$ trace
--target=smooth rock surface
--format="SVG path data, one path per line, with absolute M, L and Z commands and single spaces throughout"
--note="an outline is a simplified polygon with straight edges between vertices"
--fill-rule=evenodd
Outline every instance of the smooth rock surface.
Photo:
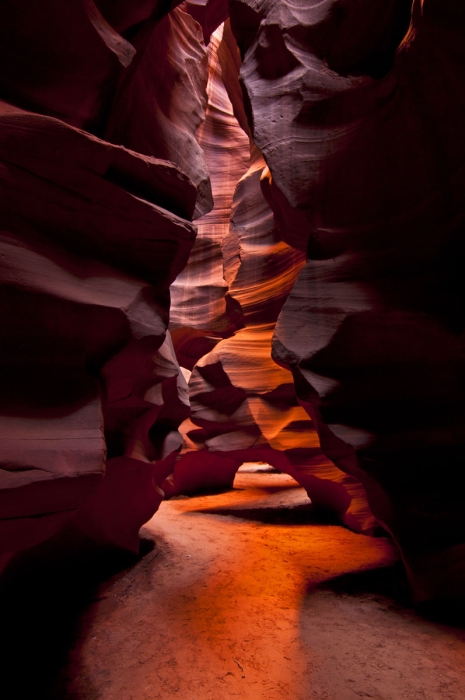
M 108 106 L 108 91 L 115 83 L 121 70 L 129 66 L 135 55 L 135 48 L 110 26 L 92 0 L 73 0 L 63 3 L 58 0 L 47 0 L 35 5 L 25 0 L 3 0 L 0 10 L 0 99 L 11 101 L 21 107 L 62 119 L 71 125 L 91 129 L 100 124 L 104 113 Z
M 225 69 L 234 100 L 233 53 L 231 45 L 221 64 L 216 56 L 220 51 L 219 32 L 212 38 L 212 64 L 207 119 L 202 133 L 211 167 L 215 207 L 199 224 L 199 238 L 187 266 L 172 286 L 172 321 L 178 358 L 188 364 L 191 416 L 180 429 L 185 436 L 183 454 L 177 462 L 174 472 L 162 486 L 167 495 L 190 493 L 207 488 L 231 486 L 236 468 L 245 460 L 261 459 L 290 474 L 306 488 L 314 503 L 337 513 L 343 522 L 358 531 L 373 532 L 374 522 L 367 505 L 363 488 L 357 480 L 337 469 L 321 452 L 315 428 L 296 398 L 291 374 L 277 366 L 271 358 L 271 341 L 276 319 L 304 263 L 304 255 L 282 241 L 276 228 L 273 214 L 262 194 L 260 180 L 266 164 L 255 145 L 247 154 L 248 168 L 236 185 L 233 202 L 226 196 L 238 175 L 235 156 L 238 150 L 236 144 L 243 144 L 240 165 L 245 161 L 246 138 L 233 114 L 234 108 L 220 80 Z M 240 307 L 245 327 L 236 331 L 233 337 L 221 340 L 210 352 L 206 340 L 202 344 L 200 335 L 187 334 L 187 329 L 217 329 L 224 309 L 208 300 L 205 284 L 207 270 L 211 274 L 212 253 L 208 256 L 206 237 L 216 236 L 221 242 L 216 268 L 221 285 Z M 195 349 L 204 355 L 190 361 Z M 222 98 L 223 110 L 213 108 Z M 226 42 L 232 41 L 226 28 Z M 208 338 L 214 343 L 211 330 Z
M 316 423 L 324 453 L 342 469 L 364 483 L 373 513 L 393 535 L 401 550 L 418 600 L 442 597 L 463 598 L 465 535 L 464 500 L 459 484 L 465 447 L 463 308 L 463 246 L 465 142 L 461 133 L 464 106 L 464 12 L 462 2 L 414 1 L 409 30 L 410 2 L 368 3 L 340 3 L 329 0 L 304 6 L 286 2 L 231 2 L 231 21 L 244 59 L 241 73 L 254 139 L 263 152 L 269 168 L 262 183 L 284 239 L 307 253 L 308 261 L 282 311 L 276 328 L 273 356 L 283 366 L 292 369 L 299 401 Z
M 144 156 L 100 140 L 57 119 L 30 113 L 5 103 L 0 103 L 0 210 L 2 215 L 0 308 L 2 335 L 0 354 L 2 377 L 0 499 L 0 549 L 9 551 L 30 546 L 56 532 L 101 486 L 108 449 L 107 475 L 100 490 L 98 513 L 77 515 L 82 527 L 97 538 L 101 528 L 106 542 L 138 551 L 138 528 L 154 512 L 163 495 L 156 483 L 156 472 L 161 482 L 174 465 L 163 461 L 176 451 L 181 441 L 172 439 L 178 425 L 189 414 L 187 389 L 166 333 L 168 317 L 168 285 L 186 262 L 197 230 L 186 218 L 194 209 L 195 187 L 174 164 Z M 106 512 L 115 506 L 115 493 L 125 497 L 112 522 Z M 148 436 L 157 420 L 160 424 L 157 449 Z M 116 467 L 128 471 L 127 483 L 114 478 Z M 111 495 L 104 496 L 112 477 Z M 175 208 L 181 217 L 160 206 Z
M 173 162 L 187 175 L 197 188 L 196 219 L 211 209 L 213 204 L 208 170 L 203 151 L 196 140 L 196 133 L 205 118 L 206 98 L 207 56 L 200 27 L 194 19 L 179 7 L 160 20 L 154 16 L 143 24 L 132 40 L 137 53 L 130 67 L 121 74 L 104 132 L 106 140 L 123 145 L 138 152 Z

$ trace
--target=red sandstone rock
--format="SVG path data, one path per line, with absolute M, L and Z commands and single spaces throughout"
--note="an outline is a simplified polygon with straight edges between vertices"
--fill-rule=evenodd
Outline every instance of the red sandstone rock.
M 224 22 L 222 39 L 218 49 L 218 57 L 221 67 L 222 80 L 232 105 L 234 115 L 243 131 L 251 138 L 252 134 L 244 106 L 243 94 L 239 80 L 239 72 L 242 64 L 240 52 L 230 26 L 230 21 L 229 19 Z
M 186 5 L 188 11 L 199 23 L 202 27 L 203 31 L 205 44 L 209 43 L 212 33 L 228 18 L 229 14 L 228 0 L 187 0 Z
M 170 163 L 147 157 L 107 143 L 52 118 L 32 114 L 2 103 L 0 108 L 1 270 L 1 306 L 2 434 L 0 480 L 0 549 L 8 550 L 26 547 L 52 534 L 86 502 L 101 484 L 107 442 L 109 450 L 108 475 L 98 496 L 98 514 L 93 513 L 91 505 L 80 511 L 77 522 L 88 532 L 114 544 L 137 550 L 137 531 L 159 501 L 161 492 L 155 482 L 166 477 L 177 449 L 176 428 L 188 413 L 187 390 L 166 334 L 169 283 L 186 262 L 196 231 L 187 220 L 157 205 L 159 201 L 186 216 L 192 213 L 196 190 L 183 173 Z M 125 479 L 133 478 L 133 491 L 126 482 L 115 478 L 118 468 Z M 119 505 L 126 499 L 126 508 L 115 511 L 115 492 L 119 492 Z
M 206 449 L 185 453 L 180 460 L 176 462 L 173 472 L 162 482 L 162 488 L 166 498 L 181 494 L 192 494 L 220 488 L 232 488 L 236 473 L 244 459 L 228 453 L 211 452 Z
M 116 266 L 152 279 L 156 274 L 157 286 L 165 289 L 184 265 L 196 232 L 188 222 L 154 203 L 141 199 L 140 194 L 168 205 L 171 198 L 183 210 L 182 192 L 191 193 L 190 182 L 170 164 L 160 162 L 107 144 L 81 131 L 68 127 L 60 121 L 11 109 L 8 105 L 2 117 L 2 151 L 4 160 L 2 181 L 4 215 L 12 220 L 11 226 L 16 226 L 15 207 L 19 208 L 24 219 L 37 227 L 47 227 L 46 236 L 70 250 L 84 253 L 91 250 L 96 257 L 113 262 Z M 111 181 L 124 182 L 130 179 L 134 195 Z M 66 162 L 66 166 L 55 158 L 57 151 Z M 166 196 L 162 188 L 163 178 L 167 179 Z M 66 229 L 66 242 L 62 236 L 62 228 Z M 137 239 L 132 233 L 137 225 Z M 174 262 L 166 266 L 166 259 Z
M 107 105 L 109 87 L 116 82 L 119 72 L 130 64 L 135 54 L 135 48 L 116 32 L 105 20 L 92 0 L 70 0 L 64 3 L 59 0 L 44 0 L 38 4 L 32 4 L 26 0 L 4 0 L 0 9 L 0 97 L 27 109 L 57 117 L 75 126 L 88 128 L 100 122 Z
M 369 151 L 371 134 L 367 133 L 367 121 L 376 121 L 379 109 L 386 109 L 395 85 L 391 75 L 374 81 L 371 75 L 381 76 L 388 70 L 396 48 L 408 28 L 411 0 L 389 0 L 383 3 L 366 0 L 355 3 L 341 3 L 330 0 L 298 6 L 288 2 L 231 0 L 232 27 L 244 58 L 241 74 L 255 142 L 262 152 L 278 187 L 292 206 L 306 210 L 312 222 L 312 213 L 320 200 L 324 205 L 328 184 L 336 174 L 344 184 L 337 191 L 341 201 L 342 210 L 329 206 L 328 214 L 345 222 L 351 197 L 364 200 L 367 220 L 371 218 L 371 208 L 378 205 L 367 194 L 366 182 L 382 191 L 386 180 L 391 191 L 390 172 L 378 166 L 387 156 L 386 150 Z M 361 140 L 370 156 L 371 180 L 346 182 L 339 158 L 343 152 L 349 162 L 349 144 L 358 152 Z
M 205 121 L 198 133 L 199 142 L 205 153 L 211 178 L 214 201 L 213 210 L 194 222 L 198 227 L 198 235 L 187 265 L 171 286 L 171 299 L 170 328 L 176 331 L 176 347 L 178 353 L 181 342 L 181 328 L 202 330 L 207 339 L 202 345 L 197 344 L 201 351 L 194 359 L 200 359 L 212 346 L 208 339 L 218 340 L 233 333 L 235 329 L 243 325 L 242 313 L 228 293 L 228 284 L 233 278 L 238 267 L 237 254 L 237 240 L 230 232 L 230 220 L 233 194 L 238 181 L 248 167 L 249 157 L 249 140 L 238 126 L 222 78 L 222 74 L 217 53 L 222 33 L 220 29 L 212 38 L 208 51 L 209 56 L 208 89 L 209 98 Z M 190 331 L 186 337 L 192 337 Z
M 355 530 L 367 533 L 372 531 L 374 523 L 366 502 L 365 494 L 358 481 L 343 473 L 322 454 L 315 429 L 307 414 L 297 401 L 291 375 L 277 366 L 271 359 L 272 326 L 245 328 L 233 338 L 223 341 L 195 367 L 190 383 L 192 414 L 191 423 L 181 427 L 192 447 L 205 448 L 216 457 L 216 484 L 232 485 L 231 469 L 223 459 L 236 460 L 238 466 L 245 461 L 264 461 L 291 475 L 306 488 L 314 505 L 332 510 L 348 526 Z M 177 494 L 193 491 L 193 483 L 198 488 L 204 486 L 200 478 L 195 479 L 195 471 L 202 468 L 206 453 L 201 449 L 199 453 L 188 452 L 177 464 L 173 476 Z M 184 476 L 186 457 L 193 474 Z M 208 481 L 213 486 L 213 476 Z
M 265 192 L 276 213 L 284 239 L 307 251 L 309 260 L 283 310 L 276 329 L 273 357 L 293 372 L 299 401 L 315 421 L 325 453 L 342 469 L 364 483 L 374 515 L 392 533 L 401 550 L 418 600 L 463 595 L 465 536 L 464 502 L 458 484 L 464 448 L 463 377 L 463 305 L 456 300 L 462 297 L 464 169 L 465 153 L 461 115 L 464 107 L 463 34 L 465 15 L 462 2 L 414 2 L 412 27 L 398 50 L 410 2 L 386 3 L 373 14 L 365 11 L 374 3 L 341 4 L 329 1 L 297 8 L 289 2 L 232 2 L 232 25 L 244 56 L 242 75 L 257 144 L 261 147 L 272 175 L 264 183 Z
M 465 527 L 459 478 L 463 451 L 463 162 L 463 4 L 455 0 L 415 0 L 411 30 L 403 41 L 411 8 L 410 0 L 306 3 L 231 0 L 232 25 L 245 61 L 241 71 L 246 100 L 243 105 L 237 79 L 238 55 L 227 24 L 219 53 L 221 71 L 232 105 L 225 103 L 215 57 L 210 76 L 215 85 L 208 121 L 199 137 L 207 159 L 195 139 L 205 108 L 206 56 L 198 24 L 179 8 L 164 19 L 155 1 L 100 0 L 97 7 L 91 0 L 47 1 L 37 10 L 22 1 L 6 1 L 0 11 L 0 88 L 3 99 L 49 118 L 2 103 L 0 143 L 2 237 L 1 304 L 3 395 L 0 548 L 24 547 L 52 534 L 78 509 L 75 523 L 95 539 L 137 550 L 137 528 L 159 504 L 162 483 L 169 491 L 231 481 L 233 471 L 243 459 L 262 459 L 296 476 L 316 502 L 332 507 L 347 524 L 366 532 L 373 526 L 360 483 L 366 488 L 372 511 L 398 542 L 418 599 L 462 595 Z M 173 318 L 176 349 L 188 369 L 180 373 L 166 333 L 169 284 L 184 267 L 195 233 L 186 220 L 211 208 L 206 160 L 216 181 L 217 201 L 178 287 Z M 240 177 L 247 140 L 232 119 L 233 111 L 245 133 L 253 135 L 269 166 L 256 162 L 238 187 L 233 229 L 228 227 L 233 183 Z M 258 179 L 282 239 L 309 257 L 280 316 L 275 335 L 273 365 L 268 351 L 274 322 L 300 267 L 302 257 L 278 240 L 271 214 L 259 192 Z M 184 421 L 185 455 L 169 478 L 180 442 L 177 426 L 189 412 L 184 378 L 192 368 L 193 421 Z M 225 7 L 214 0 L 199 15 L 206 38 Z M 103 133 L 117 145 L 105 143 L 68 125 Z M 102 470 L 106 445 L 110 455 L 102 484 Z M 321 456 L 313 425 L 329 458 Z M 220 159 L 218 152 L 226 143 L 232 152 Z M 246 322 L 235 337 L 218 342 Z M 197 289 L 207 267 L 206 286 Z M 297 399 L 287 369 L 292 369 Z
M 260 182 L 265 163 L 258 149 L 254 147 L 251 154 L 250 167 L 238 183 L 234 195 L 231 219 L 231 234 L 237 241 L 237 270 L 230 282 L 230 294 L 240 303 L 247 327 L 260 327 L 270 323 L 274 324 L 304 262 L 304 256 L 283 242 L 276 228 L 274 215 L 264 198 L 261 191 Z
M 187 266 L 172 286 L 171 325 L 185 323 L 174 331 L 178 357 L 192 372 L 189 382 L 192 416 L 180 428 L 185 437 L 183 455 L 177 463 L 174 473 L 162 487 L 168 494 L 189 493 L 209 487 L 231 486 L 236 468 L 245 460 L 264 460 L 291 474 L 306 487 L 314 503 L 335 511 L 343 522 L 359 531 L 370 532 L 374 524 L 362 487 L 356 480 L 337 469 L 321 452 L 315 428 L 296 398 L 291 375 L 277 366 L 271 359 L 271 339 L 275 322 L 304 262 L 304 257 L 281 240 L 275 226 L 273 214 L 262 195 L 260 181 L 266 163 L 254 146 L 249 167 L 240 180 L 231 203 L 230 194 L 239 174 L 234 156 L 241 141 L 244 162 L 247 142 L 232 112 L 233 108 L 220 78 L 225 71 L 229 91 L 236 103 L 235 112 L 241 114 L 241 103 L 234 70 L 237 66 L 237 51 L 230 33 L 226 27 L 221 70 L 216 55 L 220 53 L 218 32 L 212 39 L 207 119 L 200 136 L 211 168 L 215 208 L 199 221 L 199 236 Z M 240 306 L 246 327 L 211 350 L 215 337 L 201 337 L 201 327 L 217 328 L 223 311 L 219 303 L 213 304 L 202 283 L 211 267 L 212 254 L 208 255 L 206 237 L 216 236 L 222 241 L 217 267 L 220 284 Z M 215 109 L 215 102 L 224 106 Z
M 200 27 L 190 15 L 178 8 L 158 22 L 153 18 L 144 23 L 132 41 L 137 51 L 137 55 L 129 68 L 122 73 L 105 131 L 105 138 L 114 143 L 123 145 L 140 153 L 171 161 L 187 174 L 198 190 L 196 217 L 203 215 L 212 208 L 211 190 L 208 171 L 203 152 L 195 137 L 197 129 L 205 118 L 206 96 L 205 91 L 207 58 Z
M 105 479 L 94 497 L 81 508 L 74 519 L 74 524 L 95 540 L 137 553 L 139 548 L 138 530 L 155 512 L 164 496 L 160 486 L 174 468 L 174 461 L 183 439 L 176 428 L 190 413 L 187 385 L 179 369 L 168 333 L 162 347 L 153 336 L 131 341 L 115 356 L 108 361 L 101 372 L 106 388 L 106 399 L 104 412 L 106 440 L 110 457 L 107 461 Z
M 260 178 L 265 163 L 255 150 L 251 166 L 239 183 L 234 196 L 231 231 L 237 237 L 239 266 L 230 284 L 230 292 L 241 305 L 246 326 L 231 338 L 222 341 L 195 365 L 189 383 L 192 417 L 181 429 L 186 436 L 185 445 L 186 455 L 180 459 L 170 480 L 172 493 L 186 493 L 213 485 L 231 486 L 234 476 L 234 461 L 236 468 L 244 461 L 265 461 L 290 474 L 306 488 L 314 504 L 333 510 L 346 525 L 358 531 L 371 532 L 374 522 L 367 505 L 363 488 L 357 480 L 343 473 L 322 454 L 315 429 L 305 410 L 298 404 L 291 374 L 276 365 L 271 358 L 271 340 L 276 319 L 287 296 L 304 262 L 302 254 L 281 241 L 274 225 L 273 215 L 261 193 Z M 208 475 L 205 474 L 205 462 L 208 458 Z
M 150 19 L 156 20 L 160 19 L 176 6 L 180 4 L 180 0 L 172 0 L 172 2 L 166 2 L 166 0 L 137 0 L 137 3 L 132 0 L 96 0 L 96 4 L 107 21 L 115 30 L 121 34 L 134 31 L 134 28 L 138 29 L 138 25 Z
M 177 355 L 182 365 L 192 371 L 195 362 L 212 349 L 221 338 L 230 335 L 244 324 L 241 309 L 228 293 L 228 286 L 236 274 L 239 264 L 237 236 L 230 233 L 230 220 L 233 194 L 238 181 L 248 167 L 249 157 L 249 140 L 238 126 L 222 78 L 222 72 L 218 58 L 218 49 L 221 39 L 222 29 L 213 36 L 208 48 L 209 62 L 208 92 L 209 98 L 205 121 L 198 133 L 199 142 L 205 153 L 211 178 L 214 203 L 212 211 L 196 220 L 198 235 L 186 266 L 171 286 L 171 303 L 170 324 Z

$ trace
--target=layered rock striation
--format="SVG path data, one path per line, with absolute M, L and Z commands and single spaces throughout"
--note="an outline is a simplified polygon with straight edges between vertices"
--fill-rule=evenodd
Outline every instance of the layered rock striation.
M 228 282 L 234 277 L 237 266 L 237 242 L 230 232 L 230 221 L 233 195 L 237 183 L 249 166 L 249 139 L 238 126 L 222 78 L 222 72 L 218 56 L 218 51 L 223 31 L 221 27 L 212 37 L 208 50 L 208 102 L 205 120 L 196 135 L 207 160 L 212 185 L 214 204 L 210 212 L 195 220 L 198 230 L 198 235 L 187 265 L 171 286 L 171 304 L 170 327 L 176 339 L 176 348 L 180 350 L 182 339 L 187 331 L 186 342 L 189 335 L 188 329 L 199 331 L 205 336 L 220 338 L 230 335 L 243 324 L 242 312 L 229 293 Z M 192 360 L 185 365 L 189 369 L 193 368 Z M 206 352 L 201 352 L 194 360 L 198 359 Z
M 147 20 L 132 39 L 136 54 L 130 65 L 120 75 L 104 131 L 105 140 L 123 145 L 142 154 L 154 155 L 172 162 L 187 174 L 197 189 L 195 216 L 199 217 L 211 210 L 212 202 L 210 179 L 204 153 L 196 138 L 196 133 L 205 118 L 206 99 L 207 57 L 200 27 L 192 17 L 180 8 L 176 8 L 162 19 L 156 14 Z
M 290 372 L 277 366 L 271 358 L 271 339 L 278 315 L 304 263 L 304 255 L 282 241 L 276 227 L 273 214 L 262 193 L 260 183 L 266 164 L 256 146 L 250 144 L 233 113 L 241 114 L 243 107 L 235 88 L 232 37 L 227 25 L 220 44 L 222 30 L 212 37 L 207 119 L 200 135 L 210 165 L 215 205 L 211 213 L 198 221 L 199 234 L 187 266 L 172 286 L 171 322 L 179 359 L 190 370 L 189 387 L 192 414 L 181 429 L 185 436 L 183 453 L 163 488 L 170 495 L 214 486 L 231 485 L 237 468 L 244 461 L 263 460 L 290 474 L 305 486 L 314 504 L 335 511 L 342 521 L 358 531 L 371 532 L 374 524 L 362 487 L 357 480 L 339 470 L 322 454 L 312 421 L 297 400 Z M 224 316 L 227 295 L 233 299 L 241 314 L 243 328 L 236 329 L 232 337 L 221 339 L 215 329 L 225 331 Z M 187 348 L 204 352 L 189 362 Z M 217 239 L 217 259 L 212 256 L 212 239 Z M 249 167 L 234 188 L 246 161 Z M 214 290 L 223 304 L 212 302 Z M 201 338 L 201 329 L 209 331 L 209 338 Z M 208 352 L 207 340 L 216 346 Z M 212 269 L 212 258 L 218 262 Z
M 464 178 L 465 146 L 460 130 L 464 106 L 463 33 L 465 14 L 460 2 L 414 1 L 409 29 L 410 2 L 389 2 L 371 12 L 367 3 L 327 2 L 303 4 L 232 1 L 232 26 L 243 54 L 242 79 L 255 140 L 264 153 L 269 169 L 262 182 L 264 192 L 274 211 L 284 240 L 307 252 L 307 262 L 278 320 L 273 346 L 273 358 L 293 373 L 299 401 L 316 423 L 324 453 L 343 470 L 364 484 L 372 511 L 398 543 L 418 600 L 462 595 L 465 546 L 464 502 L 458 485 L 464 446 L 463 282 L 458 270 L 463 262 Z
M 315 503 L 332 509 L 350 528 L 369 533 L 376 519 L 397 541 L 418 600 L 462 596 L 465 547 L 464 501 L 459 486 L 464 444 L 463 246 L 465 172 L 463 42 L 465 11 L 460 0 L 321 1 L 229 0 L 231 23 L 214 32 L 229 10 L 224 0 L 177 2 L 110 0 L 46 0 L 37 8 L 22 0 L 5 0 L 0 10 L 1 348 L 0 551 L 11 551 L 33 545 L 69 523 L 92 539 L 137 552 L 139 526 L 152 515 L 165 494 L 231 482 L 242 460 L 264 460 L 295 476 Z
M 66 10 L 50 0 L 36 13 L 15 2 L 2 4 L 3 69 L 0 74 L 0 91 L 9 100 L 0 102 L 1 330 L 0 366 L 2 375 L 0 473 L 0 551 L 12 551 L 28 547 L 52 535 L 67 522 L 93 540 L 138 552 L 138 528 L 153 515 L 164 495 L 159 486 L 172 469 L 181 440 L 177 428 L 190 412 L 187 388 L 167 332 L 169 316 L 169 286 L 185 265 L 197 233 L 191 221 L 195 210 L 208 207 L 209 183 L 203 157 L 193 138 L 205 106 L 204 50 L 197 23 L 179 10 L 164 21 L 157 7 L 147 7 L 147 22 L 132 29 L 134 45 L 117 33 L 104 19 L 92 2 L 72 2 Z M 148 135 L 146 148 L 124 126 L 124 101 L 138 98 L 146 72 L 154 62 L 163 71 L 163 63 L 183 94 L 183 113 L 180 95 L 165 90 L 158 110 L 170 114 L 171 128 Z M 129 14 L 125 29 L 143 18 Z M 155 53 L 169 42 L 169 57 Z M 116 144 L 92 134 L 105 132 Z

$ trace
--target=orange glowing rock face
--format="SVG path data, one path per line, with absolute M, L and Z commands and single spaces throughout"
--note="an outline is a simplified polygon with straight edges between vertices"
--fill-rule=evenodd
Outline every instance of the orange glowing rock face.
M 271 342 L 276 319 L 304 264 L 304 255 L 282 241 L 276 228 L 273 214 L 262 194 L 260 180 L 266 164 L 256 148 L 249 149 L 249 142 L 235 118 L 222 78 L 222 68 L 218 62 L 219 34 L 212 37 L 207 119 L 200 136 L 210 167 L 215 205 L 211 213 L 198 221 L 199 235 L 187 267 L 172 286 L 171 324 L 179 331 L 176 340 L 179 359 L 182 352 L 182 327 L 218 329 L 225 308 L 207 300 L 207 280 L 213 287 L 211 254 L 206 242 L 216 238 L 220 243 L 215 268 L 220 290 L 227 293 L 240 305 L 244 326 L 188 368 L 193 370 L 189 382 L 191 417 L 181 429 L 185 434 L 185 456 L 177 463 L 174 473 L 163 486 L 169 495 L 214 485 L 232 483 L 236 469 L 243 460 L 263 460 L 290 474 L 306 487 L 313 501 L 337 512 L 342 521 L 359 531 L 370 532 L 375 524 L 366 503 L 363 489 L 356 480 L 340 471 L 322 455 L 317 434 L 310 418 L 297 401 L 291 373 L 277 365 L 271 358 Z M 192 336 L 186 335 L 186 342 L 192 342 Z
M 297 400 L 291 373 L 277 366 L 271 358 L 271 344 L 273 324 L 249 327 L 240 331 L 232 338 L 221 341 L 211 353 L 197 363 L 189 383 L 191 402 L 191 420 L 186 427 L 190 448 L 202 449 L 197 460 L 202 464 L 205 449 L 219 457 L 237 460 L 238 464 L 247 460 L 264 461 L 291 475 L 306 488 L 313 503 L 327 508 L 336 513 L 343 522 L 356 531 L 371 532 L 374 522 L 366 502 L 364 492 L 357 480 L 342 472 L 322 454 L 317 433 L 308 415 Z M 219 461 L 217 465 L 217 484 L 225 482 L 235 475 Z M 185 474 L 177 489 L 202 487 L 194 472 L 188 480 Z M 195 464 L 191 451 L 188 455 L 193 471 Z M 173 474 L 176 482 L 178 466 Z

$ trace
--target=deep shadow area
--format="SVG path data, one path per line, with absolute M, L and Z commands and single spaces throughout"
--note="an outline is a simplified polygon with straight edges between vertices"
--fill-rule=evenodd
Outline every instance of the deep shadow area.
M 413 600 L 405 569 L 400 560 L 391 566 L 349 573 L 327 581 L 316 586 L 311 583 L 307 589 L 307 594 L 310 595 L 317 590 L 333 592 L 337 596 L 370 599 L 376 602 L 383 602 L 389 610 L 400 612 L 410 611 L 429 621 L 454 628 L 458 630 L 465 629 L 465 609 L 454 601 L 446 600 L 429 601 L 425 603 L 415 604 Z
M 1 696 L 6 700 L 61 700 L 72 697 L 66 691 L 67 679 L 62 674 L 68 663 L 69 650 L 75 646 L 80 635 L 80 627 L 83 613 L 105 596 L 99 593 L 101 583 L 116 580 L 132 569 L 139 559 L 131 555 L 104 549 L 98 549 L 68 527 L 53 538 L 23 553 L 18 553 L 5 570 L 0 580 L 0 644 L 2 648 L 2 683 L 7 692 Z M 88 684 L 81 698 L 92 700 L 101 696 Z M 145 555 L 153 546 L 153 541 L 141 540 L 141 555 Z
M 382 597 L 392 601 L 392 607 L 398 606 L 404 608 L 413 609 L 413 603 L 412 598 L 403 564 L 400 561 L 391 566 L 357 572 L 352 572 L 324 582 L 318 586 L 309 586 L 307 594 L 316 588 L 321 590 L 332 591 L 337 595 L 372 597 L 376 599 Z
M 210 488 L 199 489 L 194 492 L 196 493 L 178 494 L 165 499 L 167 501 L 185 500 L 208 496 L 217 495 L 230 492 L 237 490 L 242 490 L 235 487 L 226 488 L 228 487 L 214 487 Z
M 300 525 L 338 525 L 339 521 L 335 515 L 326 510 L 316 508 L 310 503 L 288 507 L 234 507 L 197 509 L 189 513 L 206 514 L 221 516 L 231 516 L 245 520 L 261 522 L 267 524 Z
M 426 619 L 438 624 L 454 628 L 458 630 L 465 630 L 465 604 L 461 602 L 452 601 L 448 599 L 436 599 L 438 600 L 424 602 L 416 606 L 417 613 Z

